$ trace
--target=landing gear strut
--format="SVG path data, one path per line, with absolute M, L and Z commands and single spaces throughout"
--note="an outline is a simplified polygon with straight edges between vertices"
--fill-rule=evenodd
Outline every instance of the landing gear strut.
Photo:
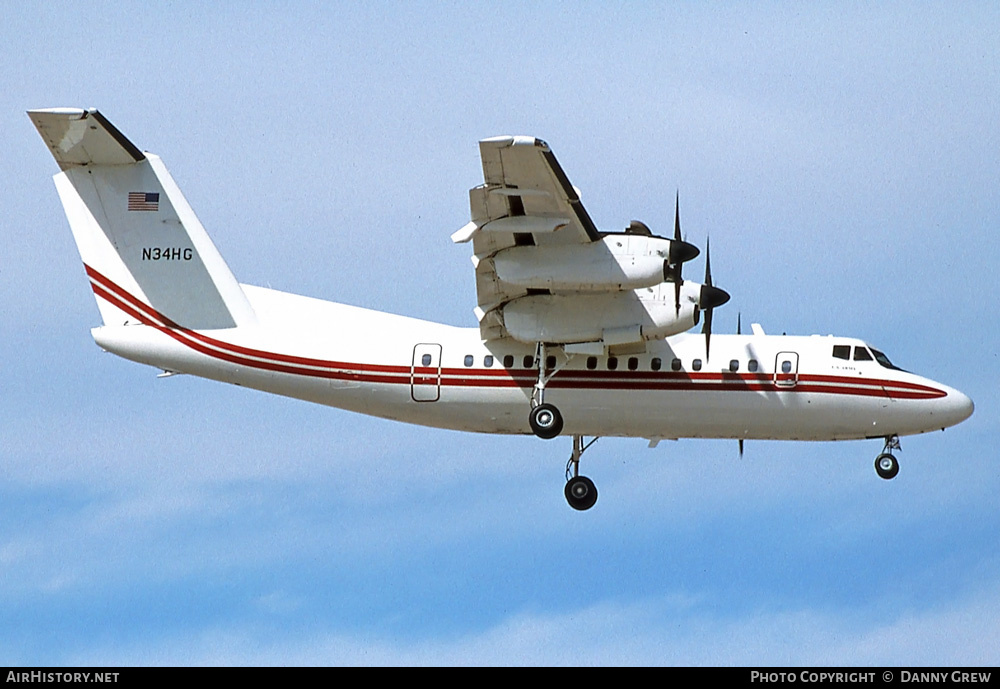
M 528 420 L 532 432 L 538 437 L 544 439 L 553 439 L 561 433 L 564 425 L 562 415 L 556 406 L 544 401 L 546 385 L 561 367 L 556 365 L 552 371 L 547 371 L 546 343 L 538 342 L 536 350 L 535 362 L 537 367 L 537 379 L 532 392 L 531 401 L 531 409 Z M 596 503 L 598 494 L 595 484 L 588 477 L 579 475 L 579 465 L 581 456 L 599 437 L 594 437 L 587 443 L 581 435 L 573 435 L 573 448 L 571 456 L 566 465 L 566 482 L 564 493 L 568 503 L 574 509 L 582 511 L 590 509 Z
M 574 509 L 582 511 L 590 509 L 596 503 L 598 495 L 596 487 L 592 480 L 585 476 L 579 476 L 579 465 L 581 455 L 599 438 L 595 437 L 585 444 L 583 436 L 573 435 L 573 450 L 566 467 L 566 475 L 567 481 L 564 491 L 568 503 Z
M 531 399 L 531 410 L 529 414 L 529 425 L 533 433 L 538 437 L 544 439 L 552 439 L 559 435 L 563 428 L 563 419 L 561 413 L 555 405 L 544 403 L 545 387 L 556 371 L 546 373 L 546 366 L 545 343 L 538 343 L 536 353 L 536 360 L 538 371 L 537 381 L 534 387 Z
M 878 475 L 883 479 L 888 480 L 893 478 L 898 474 L 899 468 L 899 464 L 891 450 L 901 450 L 898 436 L 893 435 L 886 438 L 885 445 L 881 454 L 879 454 L 875 461 L 875 468 Z

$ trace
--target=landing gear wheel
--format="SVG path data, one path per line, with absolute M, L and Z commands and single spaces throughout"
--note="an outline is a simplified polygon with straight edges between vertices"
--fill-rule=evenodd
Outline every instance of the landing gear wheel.
M 529 424 L 533 433 L 540 438 L 545 439 L 553 439 L 561 433 L 563 426 L 563 420 L 561 414 L 557 408 L 551 404 L 543 403 L 533 408 L 529 414 Z
M 596 487 L 590 479 L 584 476 L 577 476 L 570 479 L 567 483 L 564 490 L 567 501 L 572 508 L 578 510 L 582 511 L 590 509 L 596 503 L 598 495 Z
M 875 461 L 875 468 L 878 475 L 883 479 L 889 480 L 893 478 L 898 474 L 899 468 L 898 462 L 892 454 L 888 453 L 883 453 L 878 456 Z

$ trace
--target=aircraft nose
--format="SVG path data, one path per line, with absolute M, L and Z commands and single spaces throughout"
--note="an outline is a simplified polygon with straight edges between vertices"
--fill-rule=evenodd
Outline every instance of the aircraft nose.
M 974 404 L 968 396 L 958 390 L 950 388 L 945 388 L 947 393 L 942 402 L 943 407 L 941 416 L 944 422 L 943 426 L 950 426 L 958 424 L 971 416 L 974 410 Z

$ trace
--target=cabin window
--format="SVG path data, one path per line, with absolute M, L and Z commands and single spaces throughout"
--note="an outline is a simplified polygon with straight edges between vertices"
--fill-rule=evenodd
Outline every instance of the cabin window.
M 587 358 L 586 365 L 587 369 L 592 370 L 596 369 L 597 365 L 597 357 L 591 356 Z
M 551 355 L 546 357 L 546 361 L 545 365 L 547 369 L 554 369 L 556 365 L 556 357 Z
M 854 351 L 854 361 L 871 361 L 872 357 L 866 348 L 859 346 L 855 346 Z
M 781 362 L 781 371 L 786 374 L 791 372 L 792 368 L 792 361 L 786 360 Z
M 734 372 L 738 371 L 739 367 L 739 361 L 735 359 L 734 359 L 730 361 L 729 366 L 729 371 Z
M 634 357 L 630 357 L 627 364 L 629 371 L 633 371 L 637 370 L 638 366 L 638 358 Z
M 423 354 L 422 359 L 421 357 L 421 362 L 423 366 L 428 366 L 430 365 L 432 360 L 432 356 L 429 354 Z
M 616 370 L 618 366 L 618 359 L 615 357 L 608 357 L 607 364 L 607 368 L 610 370 Z
M 839 359 L 846 360 L 850 360 L 851 351 L 851 347 L 848 345 L 833 345 L 833 351 L 832 356 Z
M 483 362 L 485 367 L 492 367 L 494 362 L 494 357 L 491 355 L 486 355 Z
M 671 362 L 671 371 L 680 371 L 682 367 L 681 359 L 677 358 L 673 358 Z
M 753 372 L 758 371 L 759 365 L 758 361 L 755 359 L 751 359 L 748 363 L 748 371 Z
M 655 371 L 659 371 L 661 368 L 661 359 L 657 357 L 653 357 L 650 362 L 650 366 L 651 370 Z
M 464 358 L 464 366 L 469 367 L 473 366 L 474 361 L 474 357 L 470 354 L 471 355 L 466 355 Z
M 692 366 L 693 370 L 696 371 L 700 371 L 702 368 L 702 360 L 700 359 L 694 359 Z
M 505 355 L 503 359 L 503 366 L 507 368 L 513 367 L 514 359 L 513 355 Z
M 523 357 L 523 368 L 532 368 L 534 363 L 534 359 L 532 355 L 527 355 Z

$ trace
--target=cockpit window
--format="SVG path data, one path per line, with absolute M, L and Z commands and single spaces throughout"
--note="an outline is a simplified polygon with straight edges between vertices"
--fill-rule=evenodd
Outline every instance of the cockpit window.
M 854 361 L 872 361 L 872 356 L 865 347 L 855 346 L 854 349 Z
M 832 356 L 839 359 L 846 360 L 850 360 L 851 352 L 851 347 L 848 345 L 833 345 L 833 351 Z
M 885 354 L 878 350 L 871 347 L 871 351 L 874 356 L 876 361 L 882 366 L 889 369 L 898 370 L 903 370 L 891 363 Z

